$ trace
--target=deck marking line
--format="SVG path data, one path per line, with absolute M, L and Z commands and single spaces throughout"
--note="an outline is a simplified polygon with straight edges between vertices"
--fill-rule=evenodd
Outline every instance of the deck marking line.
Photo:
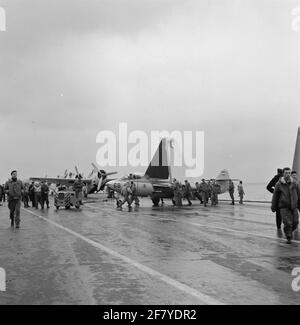
M 41 219 L 58 228 L 59 228 L 88 243 L 92 246 L 101 250 L 113 256 L 118 259 L 122 260 L 128 264 L 133 266 L 147 274 L 156 278 L 176 288 L 177 289 L 197 298 L 202 302 L 209 305 L 225 305 L 223 303 L 184 284 L 174 279 L 146 266 L 127 257 L 107 247 L 84 236 L 51 220 L 41 216 L 29 210 L 23 210 Z

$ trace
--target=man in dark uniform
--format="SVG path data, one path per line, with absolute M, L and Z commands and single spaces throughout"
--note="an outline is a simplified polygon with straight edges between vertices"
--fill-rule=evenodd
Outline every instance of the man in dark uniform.
M 200 186 L 199 182 L 196 182 L 195 184 L 195 188 L 196 188 L 194 193 L 195 197 L 199 199 L 201 205 L 203 202 L 202 197 L 200 191 Z
M 268 184 L 266 188 L 269 192 L 273 194 L 274 192 L 275 186 L 276 184 L 282 176 L 283 172 L 283 170 L 279 168 L 277 170 L 277 176 L 276 174 Z M 277 229 L 280 230 L 281 230 L 281 227 L 282 221 L 280 213 L 280 209 L 278 209 L 275 211 L 276 215 L 276 221 Z
M 28 208 L 29 206 L 29 184 L 27 183 L 25 183 L 24 186 L 23 198 L 24 208 Z
M 122 194 L 124 198 L 122 202 L 120 199 L 117 203 L 118 204 L 118 208 L 121 208 L 126 201 L 128 203 L 128 207 L 131 208 L 132 200 L 132 192 L 131 187 L 129 182 L 128 182 L 122 187 L 121 194 Z
M 235 187 L 233 182 L 231 179 L 229 182 L 229 194 L 231 198 L 232 202 L 230 203 L 233 205 L 235 205 L 234 195 L 234 191 Z
M 272 203 L 271 210 L 274 212 L 280 210 L 281 217 L 284 224 L 284 231 L 287 239 L 287 243 L 290 244 L 293 237 L 293 232 L 297 229 L 299 222 L 299 218 L 298 211 L 300 199 L 300 189 L 299 185 L 291 176 L 291 169 L 287 167 L 283 169 L 283 175 L 276 184 L 273 195 L 272 199 Z
M 35 207 L 35 201 L 34 186 L 34 182 L 32 182 L 29 186 L 29 197 L 32 204 L 32 207 Z
M 49 208 L 49 187 L 43 180 L 41 187 L 41 208 L 44 209 L 44 205 L 46 202 L 47 208 L 48 210 Z
M 199 186 L 199 190 L 201 195 L 204 206 L 205 207 L 206 207 L 208 200 L 208 191 L 209 191 L 207 183 L 206 184 L 205 179 L 202 179 L 202 181 Z
M 189 206 L 193 205 L 192 204 L 191 199 L 190 201 L 191 193 L 191 187 L 190 183 L 186 180 L 185 181 L 185 186 L 183 196 L 186 200 L 187 199 Z
M 172 185 L 174 193 L 173 201 L 173 205 L 178 206 L 176 207 L 182 206 L 182 199 L 181 186 L 179 181 L 174 178 L 173 181 Z
M 81 179 L 82 179 L 82 176 L 79 174 L 76 181 L 74 182 L 73 189 L 75 191 L 75 195 L 76 199 L 80 202 L 81 206 L 83 204 L 82 201 L 82 192 L 84 184 Z
M 34 184 L 34 197 L 35 205 L 35 209 L 38 209 L 39 203 L 41 206 L 41 183 L 36 181 Z
M 296 171 L 292 171 L 291 174 L 291 176 L 296 183 L 299 183 L 298 176 L 297 177 L 297 172 Z
M 16 224 L 16 228 L 19 228 L 20 224 L 20 214 L 21 202 L 23 187 L 23 185 L 21 181 L 17 179 L 17 171 L 15 170 L 11 172 L 11 180 L 7 181 L 5 185 L 5 192 L 7 193 L 8 197 L 8 207 L 10 211 L 11 226 L 13 227 L 15 223 Z
M 215 181 L 217 180 L 213 180 L 212 182 L 211 199 L 211 205 L 213 205 L 214 206 L 218 204 L 218 194 L 222 193 L 221 192 L 221 188 L 220 185 Z
M 137 188 L 134 182 L 132 181 L 131 180 L 130 190 L 131 188 L 132 196 L 132 202 L 134 201 L 136 206 L 139 206 L 139 200 L 137 194 Z

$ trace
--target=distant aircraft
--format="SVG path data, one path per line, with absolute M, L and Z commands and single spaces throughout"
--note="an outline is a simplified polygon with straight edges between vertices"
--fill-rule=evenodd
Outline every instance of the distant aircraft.
M 298 178 L 299 180 L 300 178 L 300 126 L 297 131 L 295 149 L 293 161 L 292 170 L 297 172 Z M 229 187 L 229 182 L 230 178 L 229 174 L 227 170 L 222 170 L 216 179 L 217 183 L 221 186 L 221 194 L 227 192 Z M 240 181 L 237 179 L 230 179 L 233 181 Z
M 167 139 L 162 139 L 157 150 L 152 159 L 144 175 L 133 173 L 118 179 L 107 182 L 106 185 L 109 189 L 118 193 L 121 193 L 123 186 L 129 182 L 133 181 L 135 183 L 137 190 L 137 196 L 142 197 L 150 197 L 154 205 L 157 206 L 159 203 L 161 198 L 171 198 L 174 196 L 172 184 L 171 170 L 168 159 L 168 155 L 166 146 L 167 144 Z
M 92 163 L 93 171 L 89 174 L 88 178 L 81 178 L 82 182 L 86 184 L 85 196 L 103 190 L 107 182 L 114 180 L 112 179 L 108 179 L 107 177 L 114 174 L 117 174 L 117 172 L 112 172 L 108 173 L 104 170 L 100 170 L 96 165 Z M 73 185 L 76 180 L 77 180 L 79 175 L 82 176 L 79 172 L 77 167 L 75 166 L 76 173 L 68 173 L 66 169 L 63 177 L 50 178 L 46 177 L 31 177 L 30 180 L 33 181 L 44 181 L 51 184 L 57 184 L 64 185 L 68 187 Z M 96 175 L 93 177 L 94 173 Z M 71 178 L 66 178 L 69 176 Z
M 132 181 L 135 183 L 137 190 L 137 196 L 142 197 L 150 197 L 155 207 L 159 204 L 161 198 L 174 198 L 174 191 L 172 182 L 171 169 L 168 159 L 167 146 L 167 139 L 162 139 L 159 146 L 148 167 L 144 175 L 140 174 L 132 173 L 119 179 L 114 180 L 106 183 L 106 185 L 109 189 L 118 193 L 121 193 L 123 186 Z M 227 170 L 222 170 L 216 178 L 216 182 L 220 185 L 221 190 L 221 194 L 228 192 L 230 180 L 237 180 L 235 179 L 231 179 Z M 196 189 L 192 187 L 194 192 Z
M 239 181 L 239 179 L 232 179 L 230 178 L 228 170 L 224 169 L 219 174 L 215 179 L 217 184 L 219 184 L 221 189 L 221 194 L 225 193 L 229 191 L 229 187 L 230 181 Z

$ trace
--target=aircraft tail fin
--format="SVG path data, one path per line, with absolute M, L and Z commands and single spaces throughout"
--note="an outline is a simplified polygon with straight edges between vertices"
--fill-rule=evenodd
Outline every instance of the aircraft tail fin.
M 296 141 L 295 150 L 293 161 L 293 165 L 292 169 L 297 172 L 298 177 L 299 179 L 300 171 L 300 126 L 298 129 Z
M 145 173 L 145 176 L 149 178 L 165 179 L 169 179 L 171 176 L 170 168 L 169 164 L 168 153 L 166 145 L 167 142 L 166 139 L 162 139 L 160 143 L 158 148 L 155 153 Z

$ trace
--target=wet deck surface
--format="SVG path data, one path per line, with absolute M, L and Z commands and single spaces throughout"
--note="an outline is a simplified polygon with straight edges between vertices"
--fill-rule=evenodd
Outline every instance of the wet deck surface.
M 167 201 L 164 207 L 152 208 L 150 200 L 144 198 L 139 209 L 130 211 L 124 206 L 122 211 L 116 209 L 114 201 L 103 201 L 104 196 L 95 196 L 90 198 L 81 210 L 48 210 L 23 209 L 21 215 L 22 224 L 20 230 L 10 228 L 7 205 L 0 207 L 0 243 L 1 247 L 0 266 L 6 270 L 7 282 L 7 292 L 0 292 L 0 304 L 200 304 L 220 303 L 225 304 L 300 304 L 300 292 L 294 292 L 291 287 L 292 277 L 291 272 L 293 268 L 300 266 L 300 231 L 296 231 L 294 241 L 290 246 L 277 233 L 274 216 L 266 204 L 250 204 L 230 206 L 226 201 L 217 206 L 205 208 L 195 201 L 192 207 L 174 208 Z

